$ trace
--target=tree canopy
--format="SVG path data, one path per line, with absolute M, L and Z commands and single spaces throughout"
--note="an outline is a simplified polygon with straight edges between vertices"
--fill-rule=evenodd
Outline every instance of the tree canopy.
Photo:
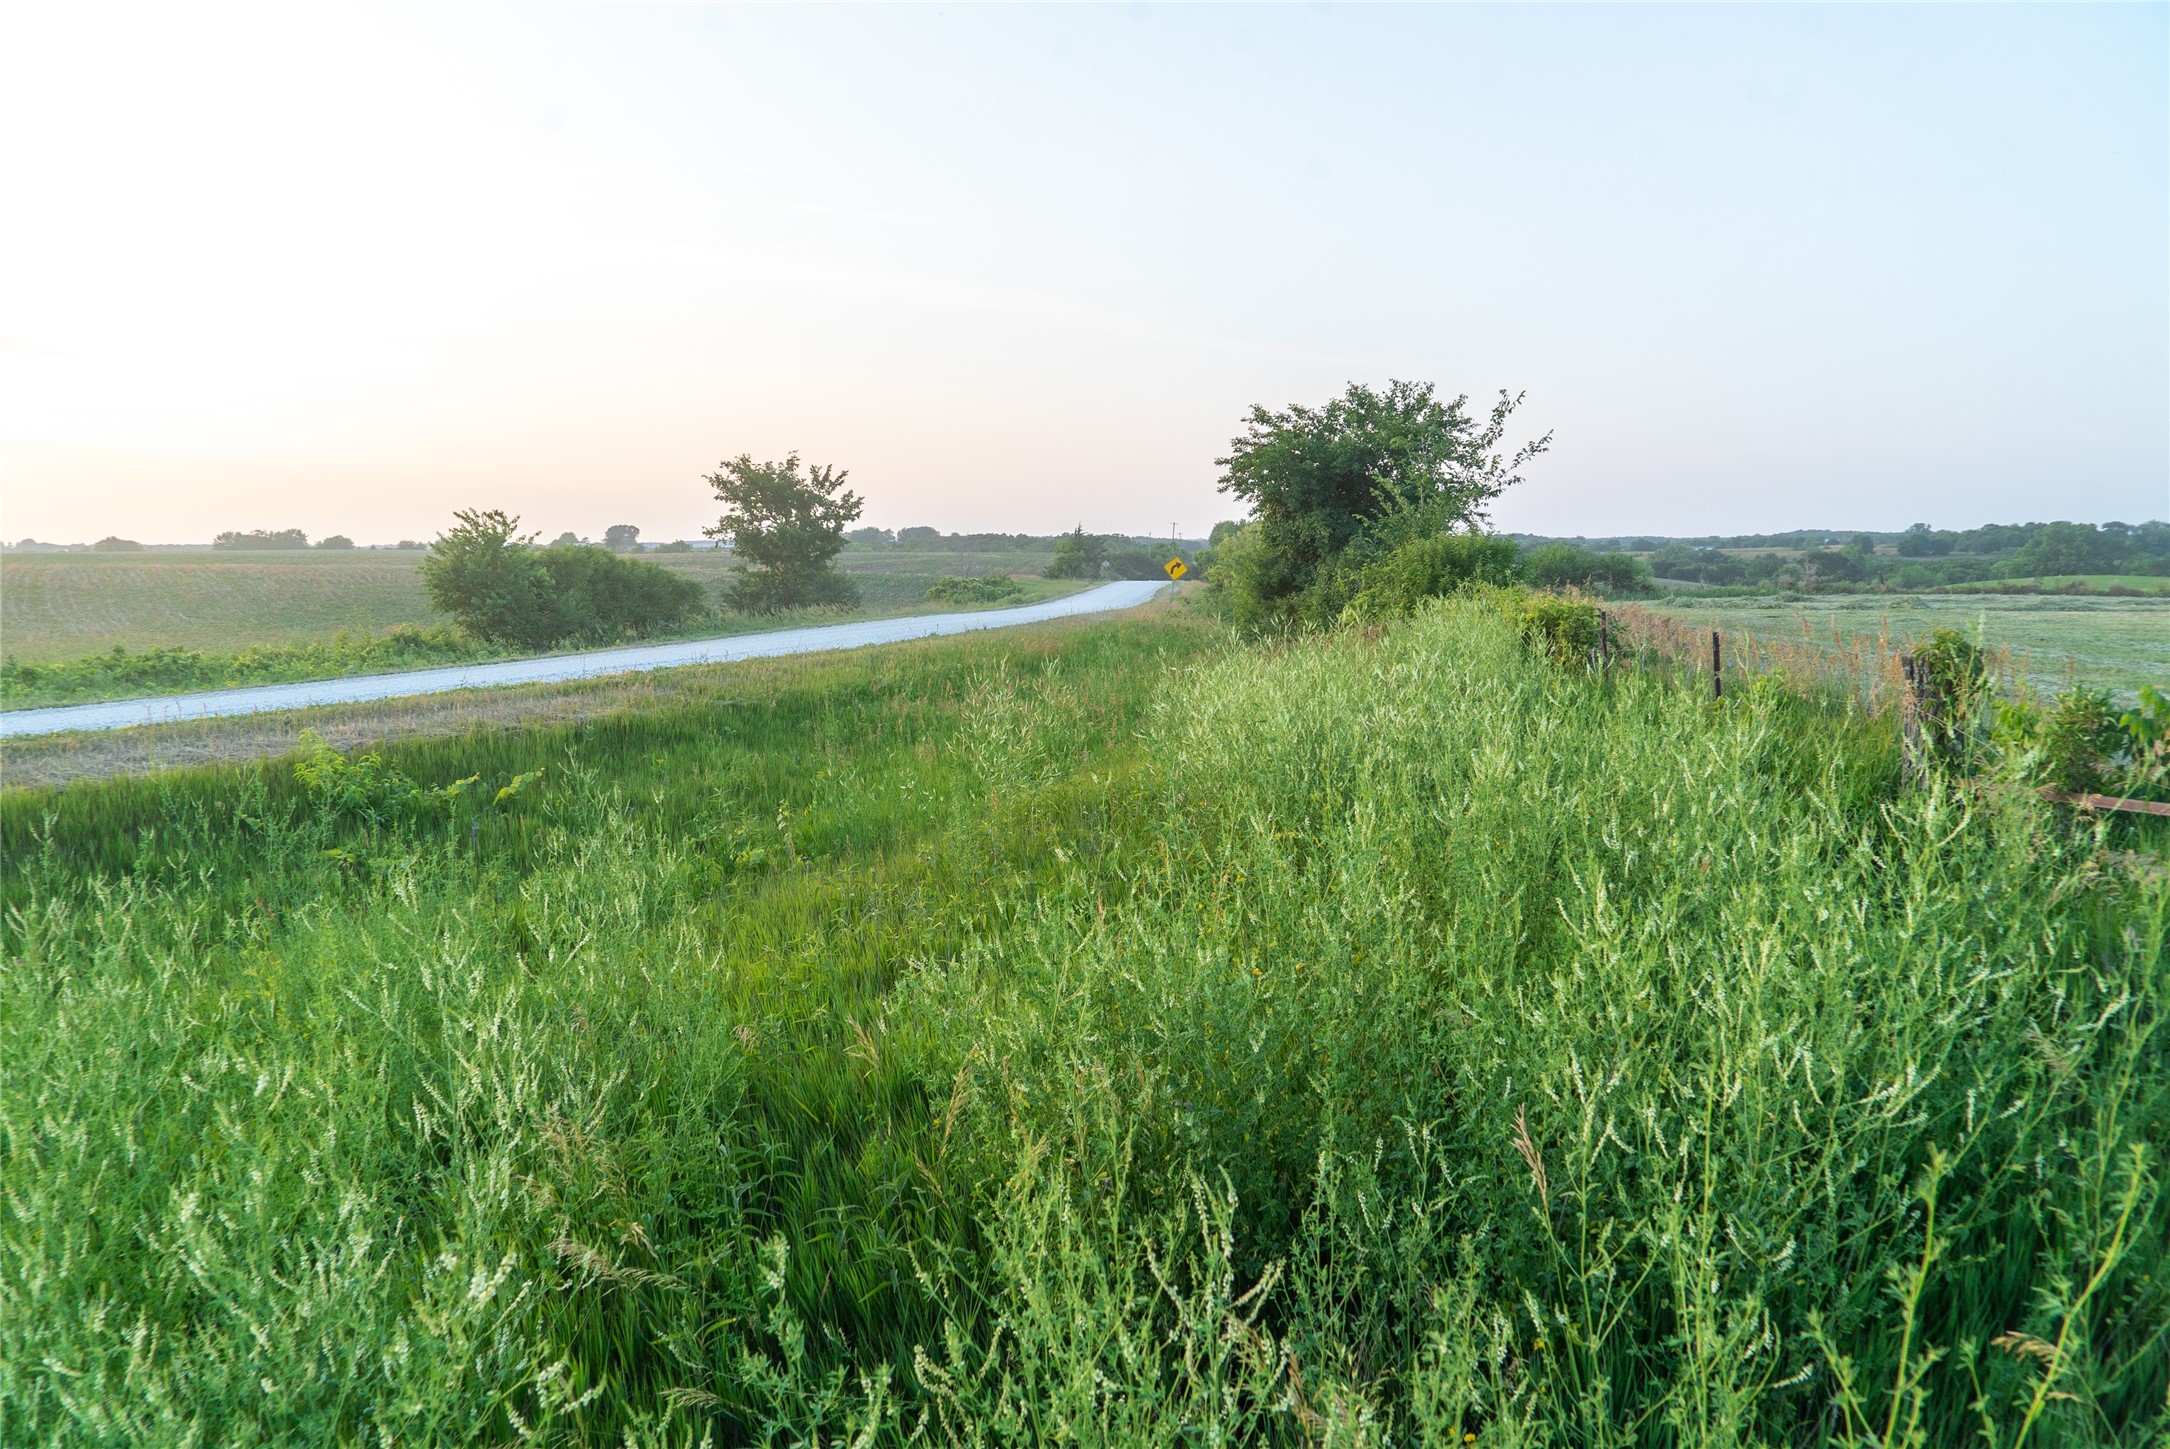
M 1490 502 L 1521 479 L 1520 468 L 1549 447 L 1550 434 L 1506 453 L 1501 444 L 1522 396 L 1502 391 L 1488 413 L 1472 412 L 1466 394 L 1442 403 L 1432 384 L 1392 381 L 1381 391 L 1356 382 L 1320 408 L 1295 404 L 1279 412 L 1255 405 L 1224 458 L 1220 488 L 1251 505 L 1253 523 L 1219 550 L 1221 579 L 1241 597 L 1239 611 L 1253 620 L 1332 617 L 1359 589 L 1356 572 L 1416 537 L 1481 528 Z
M 849 474 L 831 465 L 803 469 L 795 451 L 780 462 L 756 463 L 748 453 L 725 462 L 706 480 L 726 507 L 717 525 L 703 530 L 707 536 L 726 539 L 740 561 L 728 595 L 733 608 L 749 613 L 771 613 L 790 607 L 854 602 L 857 594 L 851 580 L 834 569 L 833 560 L 846 544 L 846 529 L 863 512 L 863 499 L 842 487 Z
M 234 530 L 222 531 L 214 537 L 213 548 L 223 550 L 293 550 L 306 549 L 309 545 L 305 531 L 298 529 L 272 530 L 257 529 L 245 532 Z

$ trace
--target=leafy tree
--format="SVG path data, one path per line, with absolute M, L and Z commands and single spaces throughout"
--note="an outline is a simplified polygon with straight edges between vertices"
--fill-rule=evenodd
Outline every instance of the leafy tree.
M 320 550 L 353 550 L 355 546 L 354 542 L 349 536 L 333 534 L 322 539 L 314 546 Z
M 1866 560 L 1848 550 L 1811 549 L 1804 552 L 1792 563 L 1803 587 L 1812 591 L 1818 583 L 1859 582 L 1869 577 L 1871 570 Z
M 570 529 L 560 534 L 553 542 L 553 546 L 563 546 L 568 547 L 579 546 L 583 545 L 583 540 Z
M 1220 582 L 1241 595 L 1236 612 L 1258 619 L 1332 618 L 1354 590 L 1354 574 L 1365 564 L 1418 535 L 1478 527 L 1490 502 L 1520 479 L 1519 468 L 1548 448 L 1549 434 L 1506 456 L 1499 446 L 1521 397 L 1502 392 L 1487 418 L 1471 414 L 1466 396 L 1441 403 L 1432 385 L 1393 381 L 1382 392 L 1357 383 L 1320 408 L 1293 405 L 1279 413 L 1255 405 L 1226 457 L 1216 460 L 1223 472 L 1219 487 L 1249 504 L 1256 520 L 1233 555 L 1221 549 Z
M 2091 525 L 2060 521 L 2040 525 L 2027 543 L 2014 554 L 2004 569 L 2012 577 L 2064 574 L 2079 574 L 2115 571 L 2125 556 L 2125 539 L 2099 531 Z
M 1737 583 L 1747 576 L 1747 566 L 1739 558 L 1719 550 L 1696 548 L 1673 542 L 1653 552 L 1645 561 L 1652 574 L 1661 578 L 1717 585 Z
M 1096 535 L 1087 534 L 1080 523 L 1073 531 L 1058 537 L 1053 559 L 1044 572 L 1048 578 L 1099 578 L 1108 556 L 1108 541 Z
M 91 545 L 93 551 L 110 552 L 131 551 L 144 551 L 144 545 L 137 541 L 107 535 Z
M 868 526 L 850 530 L 846 535 L 847 543 L 864 546 L 883 546 L 896 542 L 896 536 L 889 530 L 877 527 Z
M 1143 545 L 1123 540 L 1109 540 L 1106 572 L 1111 578 L 1135 580 L 1164 578 L 1167 560 L 1178 555 L 1174 546 Z
M 609 525 L 605 530 L 604 543 L 607 548 L 621 552 L 629 552 L 637 546 L 640 530 L 637 526 L 629 524 Z
M 1953 535 L 1954 551 L 1971 554 L 1996 554 L 2016 551 L 2029 542 L 2037 525 L 2013 524 L 1989 524 Z
M 941 535 L 938 529 L 928 526 L 914 526 L 898 530 L 896 536 L 897 544 L 914 547 L 925 547 L 937 544 L 941 541 Z
M 1910 526 L 1901 536 L 1897 545 L 1898 552 L 1902 557 L 1919 558 L 1949 555 L 1952 550 L 1954 538 L 1952 534 L 1936 532 L 1927 523 L 1917 523 Z
M 518 534 L 518 518 L 494 509 L 455 511 L 455 525 L 438 536 L 419 570 L 432 607 L 455 617 L 465 630 L 481 640 L 527 648 L 545 648 L 565 634 L 553 596 L 550 576 L 533 544 L 534 536 Z
M 726 508 L 717 525 L 703 531 L 709 536 L 726 538 L 740 560 L 729 595 L 732 606 L 745 613 L 772 613 L 792 606 L 853 603 L 858 595 L 850 579 L 834 570 L 833 560 L 845 545 L 845 530 L 863 512 L 863 499 L 842 486 L 849 474 L 832 466 L 815 466 L 803 472 L 795 451 L 782 462 L 756 463 L 747 453 L 726 462 L 707 479 Z

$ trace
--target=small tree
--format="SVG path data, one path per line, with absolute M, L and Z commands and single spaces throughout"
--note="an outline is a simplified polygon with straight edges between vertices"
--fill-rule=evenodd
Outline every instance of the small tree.
M 518 518 L 496 510 L 457 510 L 454 526 L 437 537 L 419 571 L 432 606 L 455 617 L 466 631 L 485 641 L 531 648 L 546 647 L 564 635 L 549 574 L 532 544 L 535 536 L 518 534 Z
M 1060 536 L 1057 540 L 1053 559 L 1044 572 L 1048 578 L 1098 578 L 1110 552 L 1107 539 L 1085 533 L 1081 524 L 1071 532 Z
M 353 550 L 355 546 L 354 541 L 348 536 L 333 534 L 322 539 L 314 546 L 320 550 Z
M 741 562 L 729 591 L 731 607 L 747 613 L 772 613 L 792 606 L 854 603 L 858 595 L 850 579 L 834 570 L 833 560 L 845 545 L 845 530 L 863 512 L 863 499 L 842 486 L 849 474 L 832 466 L 817 466 L 803 472 L 795 451 L 782 462 L 756 463 L 747 453 L 725 462 L 707 480 L 726 507 L 717 525 L 703 530 L 707 536 L 726 539 Z
M 606 547 L 616 552 L 628 552 L 636 548 L 640 531 L 637 526 L 629 524 L 616 524 L 605 528 L 604 543 Z

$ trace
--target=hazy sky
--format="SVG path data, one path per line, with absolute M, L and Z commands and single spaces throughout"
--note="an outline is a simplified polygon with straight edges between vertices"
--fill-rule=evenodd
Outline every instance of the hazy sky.
M 1231 513 L 1213 466 L 1251 402 L 1320 401 L 1350 380 L 1432 379 L 1447 393 L 1526 388 L 1528 431 L 1557 430 L 1555 449 L 1496 510 L 1501 526 L 1554 533 L 1684 532 L 2170 515 L 2170 9 L 2163 6 L 1216 8 L 264 8 L 19 4 L 0 15 L 0 536 L 194 541 L 231 526 L 426 538 L 460 505 L 506 506 L 549 534 L 633 521 L 651 538 L 690 535 L 716 511 L 700 476 L 739 451 L 844 464 L 884 526 L 1196 532 Z

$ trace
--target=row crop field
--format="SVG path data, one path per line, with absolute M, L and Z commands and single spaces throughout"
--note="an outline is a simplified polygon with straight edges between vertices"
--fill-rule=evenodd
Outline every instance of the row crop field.
M 2029 794 L 1907 783 L 1892 722 L 1841 701 L 1551 662 L 1492 603 L 1464 597 L 1401 621 L 1258 646 L 1188 609 L 704 672 L 610 713 L 436 739 L 0 794 L 0 1441 L 47 1444 L 1288 1444 L 1520 1446 L 2161 1444 L 2170 1405 L 2170 886 L 2163 821 L 2077 821 Z
M 238 553 L 205 551 L 192 553 L 10 554 L 0 561 L 0 648 L 20 663 L 64 662 L 119 646 L 134 652 L 160 648 L 218 651 L 317 643 L 341 631 L 368 636 L 399 626 L 424 627 L 447 622 L 430 608 L 418 575 L 419 552 L 333 551 Z M 1008 571 L 1037 576 L 1051 554 L 954 554 L 848 548 L 838 559 L 838 567 L 858 580 L 865 611 L 893 613 L 918 604 L 935 578 Z M 646 553 L 642 558 L 717 588 L 729 579 L 732 562 L 727 554 L 698 551 L 684 554 Z M 1032 599 L 1047 595 L 1047 588 L 1028 576 Z

